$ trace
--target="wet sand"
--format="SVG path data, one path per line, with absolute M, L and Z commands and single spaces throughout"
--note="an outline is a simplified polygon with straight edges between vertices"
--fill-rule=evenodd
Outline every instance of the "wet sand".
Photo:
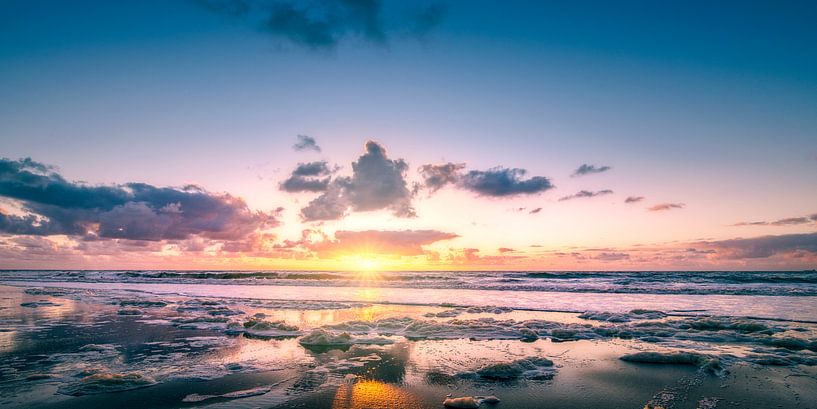
M 140 407 L 415 408 L 442 408 L 445 396 L 497 396 L 500 404 L 482 403 L 482 408 L 644 408 L 720 408 L 817 407 L 817 372 L 812 349 L 817 329 L 812 324 L 737 320 L 708 321 L 663 315 L 584 315 L 570 313 L 364 303 L 292 303 L 178 296 L 149 296 L 125 291 L 40 289 L 0 286 L 0 406 L 36 408 Z M 702 362 L 668 364 L 627 362 L 619 358 L 628 354 L 655 351 L 668 354 L 684 351 L 717 361 L 717 368 Z M 353 331 L 349 342 L 339 345 L 303 345 L 301 341 L 318 328 L 337 336 L 344 331 Z M 485 371 L 496 364 L 511 364 L 531 358 L 547 358 L 553 365 L 527 366 L 521 370 Z M 517 323 L 524 323 L 538 332 L 528 339 Z

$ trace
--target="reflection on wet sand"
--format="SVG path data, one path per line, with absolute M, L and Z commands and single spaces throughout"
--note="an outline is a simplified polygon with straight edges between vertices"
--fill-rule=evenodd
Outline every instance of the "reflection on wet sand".
M 0 405 L 11 407 L 75 408 L 116 405 L 123 396 L 133 400 L 165 394 L 151 401 L 150 408 L 174 408 L 180 406 L 310 408 L 439 408 L 445 396 L 498 396 L 506 408 L 558 407 L 563 408 L 606 407 L 687 408 L 686 402 L 708 401 L 727 395 L 745 407 L 762 407 L 772 401 L 792 405 L 817 395 L 815 367 L 806 365 L 769 369 L 754 368 L 748 358 L 764 362 L 810 362 L 815 332 L 807 325 L 713 318 L 707 320 L 649 314 L 588 314 L 361 303 L 291 302 L 210 297 L 161 296 L 99 290 L 26 290 L 0 286 L 0 330 L 0 393 Z M 625 362 L 618 358 L 641 351 L 672 351 L 680 348 L 695 350 L 701 356 L 721 356 L 735 375 L 718 376 L 691 365 Z M 297 334 L 285 338 L 259 337 L 246 332 L 256 322 L 297 326 Z M 305 344 L 300 342 L 316 328 L 339 334 L 349 331 L 348 342 L 341 344 Z M 748 382 L 778 385 L 763 396 L 742 397 Z M 535 330 L 538 336 L 527 339 L 515 335 Z M 768 339 L 781 344 L 761 344 Z
M 335 394 L 332 404 L 332 409 L 371 409 L 402 408 L 411 409 L 423 407 L 421 401 L 405 390 L 397 386 L 379 381 L 375 380 L 364 380 L 362 381 L 345 383 L 338 388 Z

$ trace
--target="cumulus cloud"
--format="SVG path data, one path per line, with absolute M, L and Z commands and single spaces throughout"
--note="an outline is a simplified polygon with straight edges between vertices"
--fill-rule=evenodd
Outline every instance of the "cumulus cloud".
M 800 252 L 813 254 L 817 252 L 817 233 L 803 234 L 771 235 L 752 238 L 741 238 L 725 240 L 704 242 L 700 243 L 710 248 L 715 250 L 718 257 L 735 259 L 750 258 L 765 258 L 777 255 L 795 254 Z
M 598 167 L 594 165 L 583 164 L 578 168 L 577 168 L 571 176 L 574 177 L 582 176 L 590 174 L 602 173 L 608 171 L 613 168 L 609 166 L 600 166 Z
M 648 208 L 647 210 L 652 211 L 665 211 L 675 209 L 680 209 L 685 207 L 685 204 L 681 203 L 659 203 Z
M 0 232 L 12 234 L 39 235 L 53 235 L 57 234 L 145 240 L 183 239 L 192 236 L 229 240 L 239 239 L 258 229 L 277 225 L 273 214 L 251 211 L 242 199 L 226 194 L 215 194 L 193 185 L 179 188 L 154 186 L 142 183 L 128 183 L 120 185 L 93 186 L 67 181 L 50 167 L 27 159 L 18 160 L 0 159 L 0 195 L 18 202 L 24 215 L 0 214 Z
M 321 148 L 317 144 L 316 140 L 314 138 L 307 135 L 303 135 L 299 134 L 297 137 L 298 141 L 293 145 L 293 149 L 297 151 L 310 151 L 321 152 Z
M 740 222 L 733 225 L 734 226 L 784 226 L 799 225 L 817 223 L 817 214 L 813 214 L 809 216 L 785 218 L 772 221 L 764 221 L 744 222 Z
M 325 192 L 302 209 L 301 216 L 305 221 L 332 220 L 342 218 L 350 208 L 353 211 L 369 211 L 385 209 L 389 210 L 398 217 L 414 217 L 415 212 L 411 204 L 412 195 L 407 186 L 405 175 L 409 165 L 402 159 L 389 159 L 383 146 L 373 140 L 365 143 L 365 153 L 352 163 L 352 177 L 337 177 L 330 183 Z
M 224 15 L 237 18 L 241 21 L 253 24 L 276 39 L 313 50 L 330 50 L 335 48 L 343 41 L 350 38 L 359 38 L 371 43 L 386 46 L 393 35 L 398 34 L 419 38 L 423 38 L 441 22 L 446 9 L 436 2 L 422 8 L 411 8 L 386 17 L 381 0 L 331 0 L 302 2 L 290 0 L 264 1 L 256 0 L 198 0 L 206 9 Z
M 327 239 L 303 245 L 316 253 L 320 257 L 334 257 L 352 254 L 369 254 L 407 256 L 415 256 L 424 254 L 423 246 L 432 244 L 439 241 L 448 240 L 460 237 L 456 234 L 432 230 L 403 230 L 399 231 L 368 230 L 364 231 L 336 231 L 333 239 Z
M 447 185 L 457 183 L 461 177 L 461 173 L 464 169 L 466 165 L 463 163 L 453 163 L 449 162 L 444 164 L 429 164 L 423 165 L 418 169 L 423 181 L 424 186 L 432 192 L 432 193 Z
M 326 160 L 306 163 L 299 163 L 293 171 L 290 177 L 280 184 L 280 189 L 289 192 L 321 192 L 326 191 L 330 182 L 330 177 L 328 177 L 332 172 L 329 168 Z
M 625 199 L 624 203 L 629 204 L 640 202 L 644 200 L 644 197 L 642 196 L 629 196 Z
M 613 193 L 613 191 L 609 189 L 603 189 L 605 190 L 593 191 L 582 190 L 574 194 L 566 196 L 560 198 L 559 201 L 565 201 L 580 198 L 590 198 L 599 196 L 608 195 Z

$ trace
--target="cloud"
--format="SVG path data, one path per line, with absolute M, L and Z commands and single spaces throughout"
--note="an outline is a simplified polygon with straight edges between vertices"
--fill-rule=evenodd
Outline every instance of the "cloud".
M 659 203 L 648 208 L 647 210 L 650 211 L 665 211 L 675 209 L 680 209 L 685 207 L 685 204 L 681 203 Z
M 624 203 L 629 204 L 640 202 L 644 200 L 644 197 L 642 196 L 629 196 L 625 199 Z
M 606 195 L 614 193 L 609 189 L 605 189 L 597 191 L 593 192 L 593 191 L 582 190 L 575 194 L 566 196 L 560 198 L 559 201 L 565 201 L 580 198 L 588 198 Z
M 345 231 L 341 230 L 334 233 L 334 240 L 327 239 L 303 245 L 313 251 L 321 258 L 332 258 L 345 255 L 368 254 L 407 256 L 416 256 L 424 254 L 423 246 L 440 241 L 454 239 L 460 235 L 434 230 L 413 230 L 391 231 L 378 230 L 356 231 Z
M 525 169 L 513 168 L 495 167 L 485 171 L 473 170 L 463 173 L 466 164 L 449 162 L 444 164 L 428 164 L 420 167 L 419 171 L 423 179 L 423 186 L 433 193 L 447 185 L 452 185 L 462 189 L 471 191 L 481 196 L 500 197 L 528 194 L 534 194 L 546 191 L 554 187 L 548 178 L 540 176 L 535 176 L 528 179 L 522 179 L 527 172 Z
M 540 176 L 535 176 L 528 179 L 522 179 L 526 173 L 526 169 L 496 167 L 485 171 L 481 171 L 473 170 L 466 173 L 459 182 L 461 187 L 483 196 L 499 197 L 526 194 L 534 194 L 546 191 L 554 187 L 548 178 Z
M 516 250 L 512 248 L 503 247 L 499 247 L 501 248 L 498 248 L 498 252 L 502 254 L 511 252 L 515 252 Z
M 227 16 L 237 18 L 244 22 L 259 26 L 261 30 L 280 40 L 312 50 L 333 50 L 343 41 L 350 38 L 359 38 L 377 45 L 386 46 L 394 34 L 401 34 L 417 38 L 423 38 L 440 24 L 445 13 L 445 8 L 436 2 L 426 7 L 414 9 L 388 16 L 383 11 L 383 3 L 379 0 L 330 0 L 303 2 L 289 0 L 267 1 L 237 0 L 198 0 L 206 9 Z
M 574 177 L 584 176 L 584 175 L 600 173 L 608 171 L 612 169 L 610 166 L 603 166 L 597 167 L 594 165 L 583 164 L 578 168 L 577 168 L 571 176 Z
M 317 144 L 316 140 L 314 138 L 307 135 L 303 135 L 299 134 L 297 137 L 298 141 L 293 145 L 293 149 L 297 151 L 310 151 L 321 152 L 321 148 Z
M 92 186 L 67 181 L 50 167 L 27 159 L 18 160 L 0 159 L 0 195 L 18 202 L 24 215 L 0 214 L 0 232 L 12 234 L 41 235 L 53 235 L 57 234 L 143 240 L 183 239 L 194 235 L 214 239 L 237 240 L 258 229 L 278 225 L 274 215 L 250 210 L 242 199 L 226 194 L 214 194 L 192 185 L 179 188 L 154 186 L 142 183 L 128 183 L 120 185 Z
M 331 178 L 327 177 L 333 172 L 329 168 L 326 160 L 306 163 L 299 163 L 292 173 L 290 177 L 280 184 L 280 189 L 287 192 L 322 192 L 327 190 Z M 321 179 L 320 176 L 327 176 Z
M 785 218 L 773 221 L 764 221 L 744 222 L 740 222 L 733 225 L 734 226 L 782 226 L 799 225 L 817 223 L 817 214 L 813 214 L 809 216 Z
M 365 143 L 365 153 L 352 163 L 352 177 L 337 177 L 330 184 L 325 192 L 302 209 L 301 216 L 305 221 L 332 220 L 342 218 L 350 208 L 353 211 L 369 211 L 387 209 L 399 217 L 415 217 L 415 212 L 411 204 L 412 195 L 407 186 L 405 175 L 409 165 L 402 159 L 389 159 L 383 146 L 373 140 Z
M 779 255 L 788 255 L 800 252 L 811 253 L 817 253 L 817 233 L 803 234 L 771 235 L 752 238 L 741 238 L 725 240 L 704 242 L 700 243 L 716 251 L 718 257 L 723 258 L 735 259 L 750 258 L 764 258 Z
M 529 211 L 529 214 L 535 214 L 539 213 L 542 209 L 540 206 Z
M 418 169 L 423 181 L 424 186 L 432 192 L 432 193 L 449 184 L 455 184 L 460 180 L 461 172 L 466 166 L 464 163 L 453 163 L 449 162 L 444 164 L 429 164 L 423 165 Z

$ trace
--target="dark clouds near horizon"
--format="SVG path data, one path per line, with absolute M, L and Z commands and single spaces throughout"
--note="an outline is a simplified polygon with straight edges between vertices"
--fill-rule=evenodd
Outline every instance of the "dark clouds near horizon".
M 796 257 L 809 253 L 813 254 L 817 253 L 817 233 L 773 235 L 750 238 L 741 238 L 715 241 L 701 242 L 706 246 L 713 249 L 717 252 L 718 257 L 732 259 L 741 259 L 764 258 L 780 255 L 788 255 Z
M 733 225 L 734 226 L 786 226 L 810 224 L 817 224 L 817 213 L 808 216 L 784 218 L 772 221 L 764 221 L 744 222 L 740 222 Z
M 474 170 L 463 172 L 465 165 L 460 163 L 449 163 L 442 164 L 431 164 L 420 166 L 419 171 L 423 179 L 423 186 L 434 192 L 447 185 L 451 185 L 461 189 L 467 190 L 481 196 L 496 197 L 502 197 L 535 194 L 555 188 L 548 177 L 536 176 L 525 179 L 526 170 L 518 168 L 495 167 L 484 171 Z
M 407 5 L 399 3 L 402 9 L 387 15 L 382 0 L 347 0 L 297 1 L 286 0 L 270 1 L 238 0 L 198 0 L 197 3 L 210 11 L 233 18 L 253 26 L 276 39 L 313 50 L 333 50 L 342 42 L 352 38 L 357 38 L 379 46 L 388 46 L 392 39 L 399 36 L 419 39 L 423 39 L 439 25 L 443 19 L 446 9 L 440 2 Z
M 184 239 L 194 236 L 220 240 L 239 240 L 259 229 L 278 225 L 273 214 L 251 211 L 242 199 L 226 194 L 215 194 L 193 185 L 178 188 L 158 187 L 143 183 L 129 183 L 118 185 L 87 185 L 68 181 L 50 167 L 27 158 L 19 160 L 0 159 L 0 196 L 15 200 L 25 214 L 20 215 L 0 213 L 0 232 L 25 235 L 63 235 L 82 236 L 86 239 L 101 238 L 115 238 L 156 241 L 170 239 Z

